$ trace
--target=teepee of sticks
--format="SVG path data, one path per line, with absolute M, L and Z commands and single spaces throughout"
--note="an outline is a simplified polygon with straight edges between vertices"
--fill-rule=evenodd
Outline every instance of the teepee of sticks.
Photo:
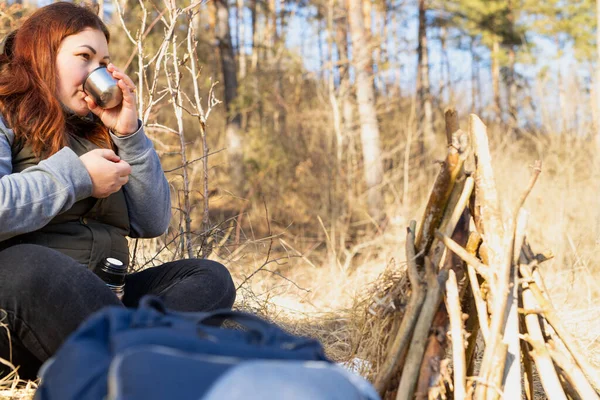
M 390 339 L 385 359 L 375 379 L 375 386 L 384 399 L 403 400 L 437 398 L 472 399 L 533 399 L 534 365 L 547 399 L 600 399 L 594 388 L 600 388 L 600 377 L 589 364 L 576 342 L 562 324 L 546 292 L 537 266 L 548 257 L 533 253 L 526 239 L 527 212 L 522 208 L 541 171 L 541 162 L 535 162 L 529 187 L 525 188 L 511 215 L 503 215 L 499 205 L 489 149 L 486 127 L 476 115 L 469 115 L 468 133 L 460 129 L 456 111 L 448 110 L 445 115 L 448 152 L 435 181 L 418 232 L 414 220 L 407 230 L 406 251 L 408 277 L 412 291 L 405 311 Z M 451 383 L 440 390 L 444 368 L 441 364 L 448 349 L 452 354 L 452 377 L 446 379 Z M 484 348 L 478 373 L 474 375 L 476 341 L 480 334 Z M 464 165 L 474 159 L 473 171 L 467 171 Z

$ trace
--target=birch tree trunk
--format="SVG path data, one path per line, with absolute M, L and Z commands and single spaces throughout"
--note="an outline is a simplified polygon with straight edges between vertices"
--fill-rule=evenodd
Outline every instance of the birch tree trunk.
M 381 186 L 383 175 L 383 169 L 381 155 L 379 126 L 376 115 L 373 82 L 371 51 L 370 44 L 367 39 L 369 35 L 365 29 L 362 0 L 349 0 L 349 21 L 353 52 L 353 64 L 355 69 L 356 83 L 356 90 L 361 131 L 361 139 L 364 167 L 364 175 L 366 183 L 368 196 L 367 201 L 369 213 L 377 221 L 382 217 L 383 207 L 381 192 Z
M 232 104 L 237 96 L 238 85 L 237 80 L 237 73 L 231 37 L 229 22 L 229 8 L 226 0 L 215 0 L 216 12 L 215 36 L 218 42 L 225 92 L 225 97 L 224 101 L 227 114 L 226 131 L 226 136 L 229 158 L 229 167 L 231 179 L 235 185 L 241 186 L 244 181 L 243 157 L 241 128 L 240 123 L 241 121 L 239 113 L 232 111 Z
M 433 115 L 430 91 L 429 70 L 427 38 L 427 30 L 426 13 L 427 7 L 426 0 L 419 0 L 419 16 L 418 39 L 418 46 L 417 50 L 418 56 L 418 65 L 417 94 L 419 102 L 419 129 L 422 133 L 419 136 L 419 145 L 421 153 L 421 163 L 424 164 L 426 153 L 432 146 L 434 141 L 433 132 Z

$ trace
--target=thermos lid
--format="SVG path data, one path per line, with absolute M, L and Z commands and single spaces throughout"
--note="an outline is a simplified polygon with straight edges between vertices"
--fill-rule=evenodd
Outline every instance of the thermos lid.
M 103 260 L 95 271 L 98 276 L 105 282 L 114 285 L 120 285 L 124 284 L 125 277 L 127 273 L 127 266 L 121 261 L 115 258 L 110 258 L 110 257 Z

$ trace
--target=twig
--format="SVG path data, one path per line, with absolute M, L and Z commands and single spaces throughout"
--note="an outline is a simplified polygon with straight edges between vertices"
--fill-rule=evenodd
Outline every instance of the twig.
M 210 156 L 217 154 L 225 150 L 226 149 L 221 149 L 204 155 L 195 159 L 186 162 L 186 163 L 174 168 L 168 170 L 164 170 L 163 173 L 168 173 L 176 171 L 192 164 L 198 161 L 204 160 L 205 159 Z
M 407 348 L 418 318 L 425 296 L 425 289 L 419 276 L 417 264 L 416 265 L 417 258 L 414 245 L 415 237 L 416 222 L 412 220 L 410 226 L 407 230 L 406 247 L 407 269 L 412 291 L 408 305 L 395 338 L 388 355 L 375 382 L 375 389 L 384 397 L 386 391 L 393 373 L 402 367 L 397 365 L 400 359 Z
M 273 238 L 271 234 L 271 227 L 269 218 L 268 209 L 266 204 L 263 200 L 263 206 L 264 204 L 267 225 L 268 227 L 269 235 L 271 238 L 265 259 L 262 265 L 252 273 L 244 279 L 244 281 L 237 286 L 236 291 L 238 290 L 255 275 L 262 270 L 269 264 L 275 260 L 269 260 L 271 255 L 273 244 Z
M 292 280 L 284 276 L 280 273 L 276 271 L 268 270 L 270 269 L 263 268 L 262 271 L 268 272 L 270 273 L 278 276 L 286 281 L 287 281 L 293 285 L 300 290 L 305 291 L 303 292 L 311 293 L 311 290 L 309 289 L 304 288 L 300 286 Z M 285 258 L 290 258 L 290 256 L 289 256 Z
M 530 179 L 529 185 L 522 194 L 516 206 L 513 216 L 516 220 L 520 212 L 520 211 L 533 188 L 541 172 L 542 164 L 541 160 L 535 160 L 533 167 L 533 173 Z
M 448 280 L 446 286 L 446 295 L 448 306 L 448 312 L 450 320 L 452 339 L 453 365 L 454 373 L 454 398 L 459 399 L 464 399 L 466 395 L 466 367 L 464 347 L 462 313 L 459 298 L 456 276 L 453 270 L 450 270 Z

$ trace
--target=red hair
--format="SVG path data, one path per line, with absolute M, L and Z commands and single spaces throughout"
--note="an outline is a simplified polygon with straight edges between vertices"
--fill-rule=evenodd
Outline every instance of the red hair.
M 57 97 L 58 76 L 56 66 L 57 54 L 63 39 L 89 28 L 103 32 L 108 43 L 110 36 L 108 29 L 96 14 L 87 8 L 66 2 L 58 2 L 41 8 L 24 21 L 21 27 L 6 40 L 4 52 L 0 56 L 0 111 L 14 132 L 17 140 L 21 140 L 31 146 L 37 157 L 47 157 L 57 152 L 67 144 L 67 134 L 64 108 Z M 112 147 L 107 128 L 98 122 L 96 128 L 86 134 L 86 138 L 101 147 Z

